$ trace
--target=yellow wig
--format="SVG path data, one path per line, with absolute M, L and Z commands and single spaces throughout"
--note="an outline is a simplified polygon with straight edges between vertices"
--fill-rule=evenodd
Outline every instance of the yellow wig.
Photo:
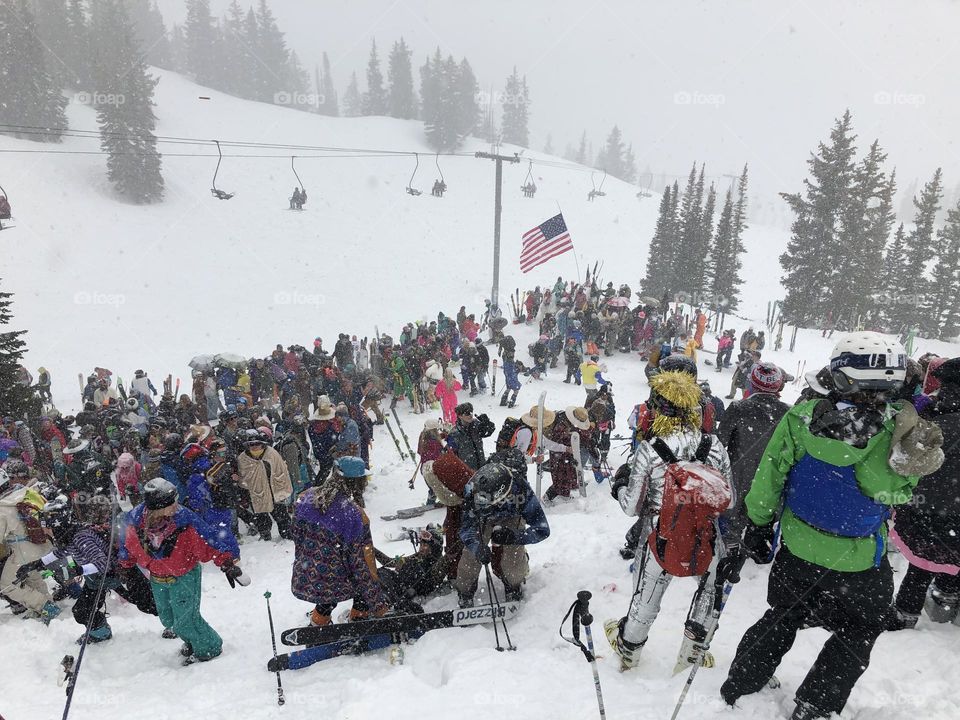
M 651 428 L 654 435 L 663 436 L 674 434 L 681 431 L 684 427 L 699 428 L 701 424 L 700 404 L 702 392 L 694 377 L 683 371 L 666 371 L 656 374 L 649 382 L 652 392 L 649 404 L 654 416 Z

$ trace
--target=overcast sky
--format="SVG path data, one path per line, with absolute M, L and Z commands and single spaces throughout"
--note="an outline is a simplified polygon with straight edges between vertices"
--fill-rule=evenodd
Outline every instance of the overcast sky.
M 960 102 L 954 80 L 960 57 L 960 5 L 953 0 L 783 1 L 511 0 L 269 0 L 288 41 L 310 71 L 325 50 L 329 53 L 338 91 L 342 93 L 353 70 L 362 82 L 372 37 L 384 53 L 401 34 L 413 49 L 416 67 L 433 48 L 470 60 L 484 89 L 500 87 L 514 65 L 527 76 L 532 98 L 530 129 L 532 146 L 541 150 L 549 132 L 558 155 L 586 129 L 596 146 L 615 122 L 633 144 L 641 171 L 684 175 L 693 160 L 707 161 L 708 173 L 718 177 L 751 163 L 753 182 L 774 204 L 777 191 L 798 189 L 808 154 L 827 135 L 834 118 L 850 107 L 862 146 L 878 137 L 898 170 L 901 190 L 914 178 L 926 178 L 942 164 L 948 189 L 960 185 L 960 152 L 953 137 L 960 125 Z M 184 17 L 183 0 L 159 1 L 169 23 Z M 230 0 L 211 0 L 215 12 L 221 13 Z

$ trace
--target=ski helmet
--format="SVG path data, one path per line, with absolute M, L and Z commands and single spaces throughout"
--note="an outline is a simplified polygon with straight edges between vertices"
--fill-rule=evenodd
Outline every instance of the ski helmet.
M 267 443 L 262 434 L 256 429 L 252 428 L 248 428 L 243 431 L 241 436 L 243 445 L 248 446 L 258 444 L 267 444 Z
M 165 451 L 174 451 L 179 452 L 184 444 L 183 437 L 178 433 L 167 433 L 163 439 L 163 443 Z
M 171 483 L 163 478 L 158 477 L 147 482 L 144 486 L 143 490 L 144 502 L 147 508 L 153 510 L 162 509 L 168 507 L 176 502 L 177 498 L 177 491 L 175 486 Z
M 690 374 L 693 378 L 697 378 L 697 367 L 696 363 L 691 357 L 680 354 L 671 354 L 661 360 L 658 366 L 661 371 L 678 371 Z
M 58 541 L 64 540 L 76 526 L 77 522 L 69 498 L 61 494 L 47 502 L 40 513 L 39 519 L 42 527 L 50 529 Z
M 504 504 L 510 496 L 513 480 L 512 474 L 505 464 L 494 462 L 489 462 L 476 472 L 470 482 L 472 493 L 474 508 L 480 512 L 492 510 Z
M 831 353 L 830 368 L 834 383 L 838 392 L 845 395 L 863 391 L 892 391 L 902 386 L 906 375 L 906 353 L 902 345 L 876 332 L 860 332 L 849 334 L 838 342 Z

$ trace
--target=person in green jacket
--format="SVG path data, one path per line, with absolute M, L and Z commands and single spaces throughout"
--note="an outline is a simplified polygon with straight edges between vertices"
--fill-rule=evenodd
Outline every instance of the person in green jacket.
M 770 572 L 767 599 L 770 609 L 745 633 L 720 694 L 728 704 L 767 685 L 802 626 L 819 624 L 832 633 L 797 692 L 792 720 L 813 720 L 841 712 L 853 687 L 868 666 L 872 647 L 883 630 L 893 592 L 892 570 L 886 558 L 888 517 L 892 506 L 908 502 L 921 475 L 943 462 L 939 429 L 919 419 L 911 404 L 887 402 L 906 377 L 906 355 L 902 346 L 875 332 L 854 333 L 839 341 L 831 356 L 831 374 L 838 394 L 796 404 L 780 421 L 766 448 L 745 501 L 749 521 L 743 540 L 744 553 L 760 563 L 770 562 L 775 542 L 775 525 L 779 519 L 780 546 Z

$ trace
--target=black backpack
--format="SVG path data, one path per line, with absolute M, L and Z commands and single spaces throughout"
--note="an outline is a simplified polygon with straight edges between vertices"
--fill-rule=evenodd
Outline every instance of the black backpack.
M 515 433 L 523 424 L 519 418 L 508 417 L 505 421 L 496 439 L 495 446 L 497 453 L 511 447 L 511 442 Z

